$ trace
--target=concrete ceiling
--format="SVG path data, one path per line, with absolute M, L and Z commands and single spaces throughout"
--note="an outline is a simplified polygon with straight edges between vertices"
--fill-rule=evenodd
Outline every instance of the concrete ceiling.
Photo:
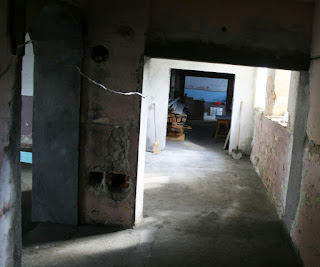
M 297 2 L 307 2 L 314 3 L 317 1 L 315 0 L 294 0 Z
M 85 0 L 61 0 L 61 1 L 77 7 L 80 8 L 84 8 L 85 4 Z

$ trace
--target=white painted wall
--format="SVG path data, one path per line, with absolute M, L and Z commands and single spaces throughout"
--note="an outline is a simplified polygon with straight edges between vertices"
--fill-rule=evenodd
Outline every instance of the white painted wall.
M 34 56 L 33 47 L 32 43 L 30 43 L 25 46 L 25 54 L 23 58 L 22 69 L 22 82 L 21 95 L 28 96 L 33 96 L 33 87 L 34 67 Z M 26 35 L 25 41 L 30 41 L 30 37 L 28 33 Z
M 141 128 L 141 133 L 140 140 L 146 135 L 146 146 L 147 150 L 151 150 L 155 140 L 154 131 L 153 103 L 156 103 L 156 123 L 158 140 L 162 150 L 165 149 L 168 101 L 170 82 L 170 69 L 179 69 L 225 73 L 235 74 L 235 82 L 232 119 L 229 152 L 236 147 L 237 138 L 239 123 L 239 118 L 240 102 L 243 101 L 243 105 L 241 123 L 241 131 L 240 144 L 239 148 L 247 154 L 250 154 L 254 123 L 254 99 L 255 77 L 256 68 L 252 67 L 238 66 L 223 64 L 217 64 L 185 61 L 149 58 L 145 58 L 144 74 L 143 81 L 143 94 L 150 96 L 146 100 L 146 108 L 147 112 L 142 111 L 141 116 L 141 121 L 147 120 L 146 129 Z
M 266 104 L 266 92 L 268 73 L 268 68 L 260 68 L 260 67 L 256 69 L 256 75 L 255 94 L 255 102 L 254 107 L 264 109 Z
M 139 144 L 138 157 L 137 179 L 136 190 L 135 216 L 135 224 L 139 223 L 143 217 L 143 210 L 144 188 L 144 184 L 145 162 L 146 147 L 147 133 L 147 126 L 148 108 L 152 102 L 150 97 L 146 98 L 142 98 L 141 103 L 140 126 Z M 149 61 L 145 59 L 144 69 L 143 73 L 143 77 L 148 77 L 150 68 L 149 67 Z M 147 87 L 147 79 L 143 79 L 143 88 Z

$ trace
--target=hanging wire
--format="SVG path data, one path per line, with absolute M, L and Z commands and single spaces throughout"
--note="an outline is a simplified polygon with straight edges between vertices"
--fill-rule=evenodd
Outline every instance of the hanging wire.
M 150 96 L 145 96 L 142 94 L 138 92 L 123 92 L 115 91 L 109 88 L 102 84 L 97 82 L 83 73 L 79 67 L 75 65 L 69 65 L 67 66 L 72 66 L 77 69 L 80 74 L 81 75 L 87 79 L 94 84 L 102 88 L 107 91 L 117 94 L 129 96 L 130 95 L 137 95 L 143 98 L 146 98 Z
M 89 76 L 83 73 L 80 68 L 76 65 L 68 64 L 64 64 L 60 62 L 58 62 L 52 58 L 49 57 L 50 60 L 56 64 L 58 64 L 70 67 L 74 67 L 79 73 L 81 75 L 87 79 L 94 84 L 104 89 L 105 90 L 115 94 L 124 95 L 126 96 L 137 95 L 143 98 L 145 98 L 149 97 L 148 95 L 144 95 L 138 92 L 121 92 L 113 90 L 102 84 L 89 77 Z M 18 49 L 19 48 L 23 47 L 29 44 L 34 44 L 39 47 L 41 47 L 40 46 L 37 41 L 33 40 L 29 40 L 22 44 L 18 45 Z

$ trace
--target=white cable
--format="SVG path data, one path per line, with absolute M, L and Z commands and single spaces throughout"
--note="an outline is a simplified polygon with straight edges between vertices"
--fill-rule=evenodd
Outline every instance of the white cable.
M 143 98 L 145 98 L 149 97 L 148 95 L 144 96 L 144 95 L 138 92 L 123 92 L 115 91 L 109 88 L 102 84 L 97 82 L 89 77 L 81 71 L 81 70 L 78 66 L 74 65 L 68 65 L 56 62 L 55 60 L 51 59 L 50 60 L 54 62 L 54 63 L 76 68 L 78 71 L 80 75 L 81 75 L 87 79 L 94 84 L 102 88 L 107 91 L 117 94 L 129 96 L 132 95 L 137 95 Z M 33 40 L 29 40 L 22 44 L 18 45 L 18 48 L 22 47 L 28 44 L 32 43 L 38 46 L 40 45 L 35 41 Z
M 150 96 L 145 96 L 138 92 L 123 92 L 115 91 L 111 89 L 106 87 L 106 86 L 102 84 L 97 82 L 86 75 L 82 72 L 78 66 L 74 65 L 70 65 L 68 66 L 72 66 L 76 68 L 80 74 L 96 85 L 102 88 L 107 91 L 109 91 L 116 94 L 125 95 L 127 96 L 132 95 L 138 95 L 143 98 L 146 98 Z

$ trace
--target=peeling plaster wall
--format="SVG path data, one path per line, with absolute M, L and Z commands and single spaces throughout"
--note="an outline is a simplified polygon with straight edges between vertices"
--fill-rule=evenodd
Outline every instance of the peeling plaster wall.
M 310 102 L 309 113 L 307 123 L 307 141 L 305 145 L 305 149 L 303 159 L 303 169 L 299 204 L 291 231 L 291 235 L 295 244 L 298 248 L 301 256 L 306 266 L 318 266 L 320 261 L 320 234 L 319 230 L 320 220 L 320 119 L 320 107 L 319 103 L 320 99 L 320 79 L 319 75 L 320 69 L 320 60 L 312 60 L 310 70 Z M 320 53 L 320 4 L 318 0 L 315 11 L 314 22 L 313 43 L 311 57 L 318 57 Z
M 263 112 L 257 112 L 255 124 L 255 131 L 251 159 L 267 189 L 269 194 L 275 205 L 279 216 L 290 234 L 294 243 L 298 250 L 306 266 L 315 266 L 319 265 L 320 245 L 319 225 L 320 221 L 320 145 L 310 138 L 307 133 L 319 129 L 319 125 L 311 129 L 305 127 L 314 117 L 309 115 L 317 111 L 317 106 L 309 106 L 309 102 L 313 102 L 319 89 L 319 79 L 313 62 L 310 72 L 310 93 L 309 90 L 309 76 L 307 72 L 293 73 L 291 80 L 291 84 L 289 100 L 289 108 L 290 115 L 288 127 L 284 128 L 280 125 L 264 117 Z
M 305 151 L 304 160 L 304 167 L 299 205 L 297 210 L 295 219 L 292 226 L 291 233 L 294 243 L 298 248 L 301 256 L 306 266 L 318 266 L 320 259 L 320 235 L 319 231 L 320 219 L 320 145 L 316 145 L 311 141 L 310 141 Z
M 263 112 L 257 110 L 256 115 L 253 145 L 253 151 L 251 159 L 256 169 L 263 181 L 277 209 L 278 215 L 283 220 L 286 227 L 290 231 L 292 222 L 298 205 L 300 185 L 302 172 L 302 159 L 304 151 L 304 144 L 306 133 L 306 123 L 308 111 L 309 97 L 309 76 L 307 72 L 285 71 L 287 76 L 285 88 L 290 88 L 290 91 L 285 94 L 286 98 L 284 102 L 288 102 L 289 120 L 286 128 L 264 116 L 268 115 L 272 115 L 277 100 L 275 74 L 284 72 L 280 70 L 269 69 L 267 72 L 266 95 L 265 100 L 266 104 Z
M 310 71 L 310 108 L 308 120 L 307 125 L 307 132 L 309 139 L 314 141 L 316 144 L 320 144 L 320 131 L 319 127 L 320 123 L 320 107 L 319 103 L 320 99 L 320 79 L 319 75 L 320 71 L 320 63 L 319 58 L 315 60 L 311 61 Z M 320 57 L 320 40 L 319 36 L 320 32 L 320 5 L 318 1 L 315 16 L 314 35 L 313 46 L 312 50 L 311 57 Z
M 194 5 L 194 1 L 187 1 L 181 10 L 181 4 L 170 1 L 151 1 L 153 13 L 149 15 L 148 1 L 94 1 L 87 2 L 87 23 L 83 30 L 85 37 L 86 53 L 84 69 L 89 75 L 116 90 L 125 91 L 140 91 L 141 87 L 145 36 L 149 19 L 151 23 L 147 39 L 147 54 L 155 56 L 217 62 L 247 64 L 305 69 L 309 66 L 309 48 L 311 33 L 312 3 L 301 1 L 264 1 L 257 6 L 257 1 L 234 2 L 234 4 L 208 1 L 200 2 Z M 111 95 L 84 79 L 82 92 L 81 127 L 81 146 L 79 216 L 83 222 L 132 225 L 136 185 L 140 105 L 141 100 L 137 97 L 126 97 Z M 19 265 L 21 250 L 20 219 L 20 180 L 19 165 L 20 115 L 20 86 L 21 60 L 11 55 L 7 20 L 8 0 L 0 1 L 0 162 L 0 265 L 6 266 Z M 317 196 L 319 188 L 316 183 L 319 179 L 318 159 L 316 149 L 319 144 L 319 81 L 317 75 L 320 67 L 318 61 L 311 66 L 311 105 L 308 122 L 308 133 L 310 144 L 305 153 L 312 150 L 312 160 L 305 159 L 306 176 L 304 187 L 307 196 Z M 87 186 L 88 174 L 92 170 L 122 172 L 130 175 L 130 193 L 125 201 L 113 201 L 102 192 L 90 191 Z M 313 247 L 319 247 L 319 239 L 314 230 L 309 234 L 293 232 L 295 242 L 299 245 L 303 259 L 310 264 L 318 262 L 319 256 Z M 98 44 L 103 44 L 109 49 L 110 55 L 106 64 L 96 64 L 91 59 L 91 48 Z M 303 229 L 319 219 L 319 209 L 311 210 L 307 219 L 303 213 L 304 203 L 298 211 L 304 216 L 299 215 L 298 226 Z M 46 1 L 33 0 L 28 7 L 28 23 L 41 8 Z M 23 1 L 14 1 L 22 12 L 17 17 L 24 23 L 24 12 Z M 316 31 L 314 54 L 319 55 L 318 39 L 320 35 Z M 121 26 L 127 26 L 134 31 L 134 36 L 128 31 Z M 14 28 L 14 34 L 20 32 L 26 34 L 23 30 Z M 78 3 L 78 1 L 64 0 L 69 3 Z M 17 43 L 23 43 L 22 37 Z
M 20 118 L 20 83 L 14 79 L 19 79 L 21 63 L 14 57 L 8 53 L 8 42 L 1 33 L 0 58 L 1 64 L 0 69 L 5 70 L 0 77 L 0 127 L 1 131 L 0 136 L 0 245 L 0 266 L 12 266 L 20 264 L 21 250 L 21 238 L 20 189 L 21 184 L 20 179 L 19 157 L 20 139 L 20 125 L 18 125 Z
M 274 69 L 268 69 L 267 71 L 267 75 L 266 94 L 266 100 L 264 112 L 265 116 L 272 116 L 273 109 L 275 100 L 276 99 L 275 92 L 275 76 L 276 70 Z
M 269 195 L 276 207 L 279 217 L 281 218 L 285 210 L 286 196 L 290 167 L 292 144 L 292 135 L 282 126 L 277 123 L 267 119 L 261 111 L 256 111 L 255 122 L 255 127 L 253 141 L 253 147 L 251 157 L 252 162 L 268 191 Z
M 179 1 L 161 0 L 152 0 L 151 5 L 151 18 L 146 47 L 146 55 L 150 57 L 162 57 L 176 59 L 185 59 L 199 61 L 238 64 L 302 70 L 307 70 L 309 66 L 309 57 L 312 29 L 313 3 L 305 1 L 280 1 L 276 0 L 260 1 L 245 0 L 241 1 L 214 1 L 202 0 L 195 2 L 191 0 L 185 0 L 182 5 Z
M 134 222 L 137 176 L 138 149 L 141 100 L 139 96 L 123 96 L 110 93 L 84 79 L 82 94 L 80 151 L 81 159 L 80 170 L 79 215 L 81 223 L 97 223 L 127 226 L 132 226 Z M 86 12 L 86 26 L 84 72 L 97 81 L 103 83 L 113 90 L 125 92 L 142 90 L 142 77 L 145 36 L 148 20 L 148 1 L 88 1 Z M 100 173 L 105 178 L 112 174 L 118 174 L 125 175 L 127 187 L 123 189 L 125 197 L 120 200 L 113 199 L 111 194 L 104 186 L 104 179 L 96 186 L 90 186 L 92 172 Z M 95 62 L 91 56 L 93 46 L 102 45 L 108 50 L 109 55 L 105 62 Z
M 21 57 L 24 49 L 19 50 L 19 56 L 15 56 L 11 53 L 11 49 L 14 45 L 13 39 L 10 36 L 8 24 L 9 23 L 8 12 L 8 6 L 10 1 L 0 1 L 0 266 L 20 266 L 21 262 L 21 226 L 20 197 L 20 177 L 19 158 L 20 136 L 20 118 L 21 96 L 21 86 L 20 82 L 21 76 Z M 21 40 L 15 35 L 15 42 L 21 42 Z M 21 25 L 23 25 L 24 16 L 21 14 Z M 16 28 L 18 35 L 21 28 Z

